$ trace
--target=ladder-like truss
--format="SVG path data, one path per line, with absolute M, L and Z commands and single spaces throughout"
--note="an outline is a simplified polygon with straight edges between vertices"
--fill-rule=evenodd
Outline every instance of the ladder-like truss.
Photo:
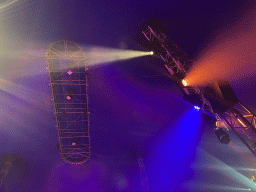
M 3 184 L 3 181 L 4 179 L 7 175 L 10 170 L 10 169 L 12 165 L 12 163 L 8 161 L 6 161 L 0 171 L 0 188 Z
M 201 100 L 200 105 L 201 108 L 204 113 L 211 114 L 216 117 L 216 119 L 225 121 L 226 127 L 232 129 L 235 133 L 253 154 L 256 156 L 256 120 L 255 115 L 249 108 L 244 105 L 239 101 L 236 105 L 222 114 L 218 114 L 213 112 L 213 108 L 209 101 L 205 97 L 203 93 L 204 87 L 190 86 L 184 86 L 181 81 L 186 77 L 188 70 L 193 66 L 194 62 L 192 58 L 188 55 L 162 32 L 156 29 L 152 29 L 149 25 L 146 30 L 142 32 L 149 42 L 160 47 L 156 49 L 160 52 L 156 53 L 164 60 L 166 68 L 170 74 L 171 77 L 175 82 L 182 90 L 182 91 L 188 95 L 195 94 Z
M 143 162 L 143 158 L 141 157 L 139 157 L 138 160 L 139 167 L 141 180 L 142 186 L 142 192 L 148 192 L 150 191 L 149 187 L 149 183 L 145 169 L 145 166 Z
M 71 42 L 63 40 L 53 43 L 47 51 L 46 55 L 48 66 L 53 97 L 54 103 L 55 113 L 57 124 L 61 154 L 62 158 L 68 162 L 76 164 L 86 162 L 90 155 L 89 121 L 88 102 L 88 75 L 85 63 L 85 57 L 83 51 L 78 46 Z

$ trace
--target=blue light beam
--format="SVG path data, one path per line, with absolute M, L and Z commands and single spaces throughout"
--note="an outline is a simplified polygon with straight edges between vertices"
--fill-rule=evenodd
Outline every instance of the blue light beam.
M 192 162 L 194 161 L 196 151 L 200 138 L 201 134 L 200 117 L 200 113 L 196 111 L 192 107 L 185 115 L 171 125 L 162 130 L 160 134 L 155 137 L 153 143 L 152 141 L 149 147 L 150 151 L 152 154 L 150 164 L 147 165 L 148 169 L 148 175 L 151 180 L 151 185 L 159 191 L 177 191 L 181 184 L 186 178 L 190 177 L 191 171 L 190 167 Z

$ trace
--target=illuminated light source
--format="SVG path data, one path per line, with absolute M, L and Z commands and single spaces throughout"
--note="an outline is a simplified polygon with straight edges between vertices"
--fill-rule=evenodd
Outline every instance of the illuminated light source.
M 198 106 L 194 106 L 194 109 L 198 111 L 200 110 L 200 107 Z
M 225 128 L 228 132 L 229 130 L 226 124 L 224 124 L 226 123 L 221 120 L 217 120 L 215 126 L 216 124 L 216 128 L 221 128 L 219 127 Z
M 220 127 L 220 123 L 217 119 L 216 123 L 216 127 Z
M 149 53 L 152 55 L 155 53 L 152 51 Z
M 219 141 L 224 144 L 228 144 L 230 141 L 231 140 L 228 134 L 221 128 L 220 128 L 216 130 L 215 133 Z
M 71 96 L 67 96 L 66 98 L 67 100 L 71 100 L 72 99 Z
M 182 83 L 184 86 L 188 86 L 188 82 L 185 78 L 184 80 L 183 78 Z
M 70 75 L 73 73 L 70 69 L 67 73 Z

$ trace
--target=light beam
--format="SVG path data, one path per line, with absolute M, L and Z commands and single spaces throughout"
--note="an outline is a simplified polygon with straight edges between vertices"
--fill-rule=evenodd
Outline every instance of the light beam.
M 94 47 L 89 48 L 89 51 L 86 47 L 85 50 L 84 48 L 88 66 L 89 65 L 93 65 L 97 64 L 108 63 L 125 60 L 151 55 L 152 55 L 152 52 L 148 52 L 131 50 L 126 50 L 110 48 L 102 47 L 98 47 L 92 46 Z
M 197 164 L 192 165 L 192 168 L 201 169 L 212 169 L 220 172 L 233 180 L 233 179 L 240 183 L 242 185 L 246 186 L 247 188 L 246 187 L 247 191 L 249 189 L 256 190 L 256 187 L 255 182 L 252 181 L 248 178 L 242 174 L 235 170 L 235 168 L 229 166 L 206 151 L 200 148 L 199 147 L 200 160 L 201 158 L 200 162 L 195 163 Z M 206 160 L 207 158 L 207 162 Z
M 251 191 L 251 189 L 249 188 L 242 188 L 227 186 L 223 185 L 219 185 L 203 183 L 195 183 L 189 182 L 191 183 L 185 183 L 183 184 L 184 188 L 187 188 L 201 191 L 202 190 L 213 190 L 230 191 Z
M 18 1 L 20 0 L 13 0 L 9 1 L 11 0 L 6 0 L 6 2 L 2 3 L 0 3 L 0 10 L 1 10 L 5 9 L 13 4 Z
M 238 23 L 227 25 L 230 27 L 223 30 L 219 30 L 217 36 L 215 33 L 213 39 L 209 39 L 210 44 L 203 50 L 201 52 L 195 61 L 195 66 L 192 67 L 186 77 L 191 85 L 201 85 L 211 81 L 215 78 L 219 77 L 230 81 L 233 80 L 238 80 L 247 76 L 255 75 L 256 49 L 256 29 L 255 31 L 256 20 L 254 19 L 256 11 L 254 6 L 249 7 L 251 8 L 245 9 L 247 12 L 245 17 L 241 19 Z

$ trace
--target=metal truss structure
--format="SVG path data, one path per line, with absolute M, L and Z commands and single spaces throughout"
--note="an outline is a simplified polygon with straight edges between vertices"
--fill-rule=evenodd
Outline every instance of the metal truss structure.
M 80 47 L 73 43 L 65 40 L 61 40 L 52 44 L 46 53 L 46 58 L 47 60 L 54 103 L 55 113 L 57 124 L 59 140 L 59 146 L 61 151 L 61 155 L 64 160 L 70 163 L 80 164 L 88 160 L 90 153 L 89 123 L 88 98 L 88 76 L 84 54 Z
M 193 66 L 194 62 L 192 58 L 185 53 L 185 52 L 166 36 L 166 34 L 157 29 L 152 29 L 149 25 L 146 30 L 142 32 L 149 42 L 149 44 L 153 44 L 156 48 L 156 54 L 160 56 L 163 60 L 171 78 L 177 84 L 184 94 L 197 97 L 200 101 L 197 105 L 201 107 L 202 111 L 207 114 L 210 114 L 216 118 L 216 119 L 225 123 L 225 127 L 232 129 L 235 133 L 253 154 L 256 156 L 256 118 L 254 113 L 247 107 L 240 102 L 237 103 L 232 107 L 223 113 L 214 113 L 213 108 L 210 102 L 205 96 L 205 91 L 206 86 L 184 86 L 182 82 L 186 76 L 189 69 Z
M 223 114 L 221 116 L 222 119 L 224 119 L 227 125 L 232 128 L 232 129 L 241 140 L 254 155 L 256 156 L 256 117 L 254 113 L 252 111 L 239 101 L 235 106 L 227 111 Z
M 8 161 L 6 161 L 0 171 L 0 188 L 3 184 L 3 181 L 5 177 L 6 177 L 10 170 L 12 165 L 12 162 Z
M 143 162 L 143 158 L 139 157 L 138 160 L 139 167 L 141 180 L 142 184 L 142 192 L 148 192 L 150 191 L 149 187 L 149 183 L 145 169 L 145 166 Z

